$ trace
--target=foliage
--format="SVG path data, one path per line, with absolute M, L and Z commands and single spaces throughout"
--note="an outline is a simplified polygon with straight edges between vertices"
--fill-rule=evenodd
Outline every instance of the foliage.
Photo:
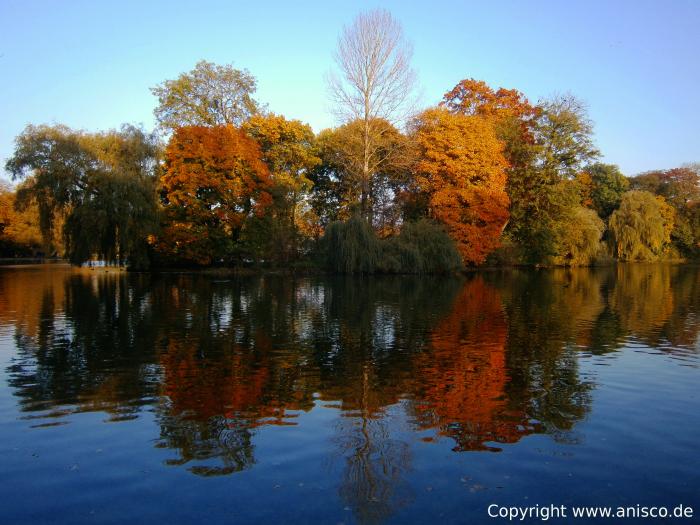
M 462 260 L 456 245 L 441 225 L 425 219 L 415 222 L 408 222 L 404 223 L 398 235 L 383 239 L 382 257 L 379 266 L 379 270 L 385 273 L 437 274 L 453 272 L 462 267 Z
M 39 226 L 38 209 L 36 205 L 27 206 L 21 212 L 15 208 L 16 194 L 7 186 L 0 183 L 0 257 L 30 256 L 43 252 L 43 239 Z
M 555 96 L 540 103 L 541 110 L 537 125 L 537 139 L 542 147 L 541 154 L 538 163 L 542 170 L 555 172 L 561 178 L 574 178 L 585 164 L 601 155 L 592 142 L 593 125 L 587 115 L 585 105 L 571 95 Z
M 64 219 L 62 230 L 67 257 L 75 264 L 80 264 L 95 255 L 110 261 L 128 261 L 130 265 L 141 267 L 148 264 L 146 238 L 156 228 L 156 208 L 154 186 L 154 171 L 157 165 L 158 149 L 156 138 L 132 126 L 123 126 L 121 130 L 92 134 L 72 130 L 64 126 L 28 126 L 17 139 L 15 153 L 6 166 L 15 178 L 25 179 L 17 194 L 17 201 L 20 211 L 35 202 L 39 211 L 39 225 L 47 244 L 51 243 L 55 224 L 58 219 Z
M 229 126 L 206 127 L 200 126 L 187 126 L 176 129 L 166 148 L 164 170 L 160 181 L 166 220 L 161 237 L 157 240 L 157 249 L 166 259 L 205 265 L 223 259 L 229 259 L 235 255 L 242 230 L 253 216 L 261 216 L 271 203 L 272 198 L 269 192 L 272 183 L 268 169 L 262 159 L 259 145 L 239 129 Z
M 673 226 L 674 209 L 661 198 L 645 191 L 633 190 L 624 194 L 619 208 L 611 215 L 609 223 L 613 239 L 616 255 L 620 260 L 635 261 L 650 261 L 658 259 L 670 241 L 670 236 Z
M 325 264 L 329 270 L 340 273 L 358 273 L 365 274 L 374 273 L 378 267 L 381 256 L 381 245 L 370 224 L 360 216 L 355 215 L 346 222 L 335 222 L 329 225 L 323 238 L 323 247 L 325 254 Z
M 230 65 L 221 66 L 202 60 L 190 72 L 181 74 L 177 79 L 167 80 L 155 87 L 151 88 L 151 92 L 158 98 L 158 105 L 154 111 L 155 117 L 161 128 L 168 131 L 184 126 L 212 126 L 239 125 L 252 115 L 258 113 L 258 104 L 253 97 L 256 90 L 256 79 L 246 70 L 239 70 Z
M 671 169 L 646 172 L 631 179 L 631 188 L 652 192 L 663 198 L 676 209 L 676 214 L 672 238 L 675 246 L 686 256 L 695 256 L 700 254 L 700 170 L 690 165 L 684 167 Z
M 243 126 L 243 130 L 260 144 L 263 160 L 267 165 L 272 177 L 273 184 L 270 190 L 274 202 L 268 213 L 272 222 L 269 226 L 271 231 L 269 255 L 284 263 L 299 253 L 299 234 L 314 234 L 314 224 L 307 221 L 316 219 L 307 213 L 309 196 L 313 185 L 309 174 L 321 161 L 318 155 L 314 133 L 310 126 L 297 120 L 288 120 L 282 116 L 273 114 L 252 116 Z
M 507 120 L 513 118 L 520 119 L 524 123 L 538 115 L 538 109 L 532 106 L 524 95 L 515 89 L 499 88 L 496 92 L 483 81 L 472 79 L 466 79 L 461 81 L 450 91 L 444 95 L 441 104 L 452 112 L 466 115 L 479 116 L 497 121 Z
M 322 162 L 312 174 L 316 194 L 313 199 L 315 209 L 320 216 L 331 216 L 335 219 L 346 219 L 355 213 L 361 213 L 383 235 L 397 231 L 401 215 L 400 197 L 407 191 L 409 183 L 408 176 L 414 154 L 411 141 L 386 120 L 371 120 L 372 145 L 367 152 L 363 143 L 365 128 L 363 121 L 353 121 L 332 130 L 325 130 L 319 134 L 318 140 Z M 365 178 L 365 166 L 372 176 L 368 182 Z M 327 204 L 332 204 L 333 210 L 328 210 Z
M 580 206 L 570 209 L 567 220 L 563 221 L 558 232 L 558 242 L 557 255 L 554 259 L 555 263 L 569 266 L 588 265 L 595 261 L 604 249 L 600 241 L 605 228 L 605 225 L 594 210 Z
M 342 273 L 394 273 L 427 274 L 446 273 L 455 271 L 462 267 L 461 257 L 454 242 L 440 225 L 425 219 L 415 222 L 404 223 L 399 234 L 382 239 L 378 238 L 369 223 L 356 214 L 346 222 L 334 222 L 328 227 L 322 240 L 323 248 L 324 266 L 332 271 Z
M 586 187 L 587 193 L 590 198 L 591 204 L 601 218 L 606 219 L 611 215 L 614 210 L 618 208 L 623 194 L 629 189 L 629 181 L 620 171 L 618 167 L 610 164 L 595 163 L 585 167 L 582 174 L 587 175 Z
M 507 163 L 503 155 L 503 147 L 489 121 L 478 117 L 451 113 L 445 109 L 437 108 L 424 111 L 415 121 L 415 138 L 419 151 L 419 160 L 416 167 L 416 182 L 421 191 L 428 195 L 429 208 L 431 217 L 444 224 L 457 245 L 465 263 L 476 264 L 483 262 L 486 256 L 498 246 L 500 235 L 508 220 L 509 199 L 505 191 Z
M 522 262 L 539 263 L 560 255 L 560 232 L 580 200 L 573 187 L 564 183 L 578 174 L 583 164 L 596 157 L 597 152 L 592 143 L 592 126 L 586 115 L 584 105 L 570 96 L 556 97 L 533 106 L 524 95 L 516 90 L 500 88 L 496 91 L 482 81 L 467 79 L 460 82 L 449 92 L 444 95 L 441 105 L 454 113 L 482 118 L 492 123 L 497 136 L 504 144 L 504 155 L 508 162 L 506 191 L 510 201 L 510 217 L 506 231 L 509 240 L 508 259 L 517 254 Z

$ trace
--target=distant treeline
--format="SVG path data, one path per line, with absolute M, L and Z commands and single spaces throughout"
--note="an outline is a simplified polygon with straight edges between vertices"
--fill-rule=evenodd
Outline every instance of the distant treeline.
M 0 256 L 62 255 L 78 264 L 94 258 L 124 262 L 135 268 L 154 266 L 317 265 L 338 272 L 440 272 L 476 265 L 533 264 L 582 265 L 613 259 L 633 261 L 700 257 L 700 164 L 647 172 L 629 179 L 614 165 L 597 162 L 600 154 L 593 142 L 593 127 L 583 104 L 568 94 L 532 103 L 516 89 L 493 89 L 484 82 L 471 79 L 460 81 L 436 106 L 414 114 L 398 111 L 410 95 L 412 74 L 399 28 L 388 13 L 379 11 L 361 15 L 340 37 L 338 55 L 339 76 L 331 84 L 342 125 L 315 134 L 308 124 L 263 110 L 255 97 L 256 80 L 248 71 L 201 61 L 193 70 L 152 89 L 160 102 L 154 112 L 160 127 L 152 133 L 131 125 L 106 132 L 91 133 L 57 125 L 28 126 L 16 139 L 16 150 L 5 166 L 19 184 L 0 192 Z M 375 37 L 378 49 L 388 49 L 382 60 L 351 60 L 366 47 L 356 44 Z

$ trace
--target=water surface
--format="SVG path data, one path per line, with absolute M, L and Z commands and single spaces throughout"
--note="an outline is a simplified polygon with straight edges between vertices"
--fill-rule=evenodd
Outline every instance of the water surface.
M 498 522 L 487 517 L 487 505 L 692 505 L 700 513 L 700 458 L 696 441 L 700 431 L 700 272 L 696 266 L 639 265 L 597 269 L 492 272 L 461 278 L 257 277 L 225 278 L 180 274 L 130 274 L 41 265 L 0 268 L 0 513 L 1 523 L 340 523 Z

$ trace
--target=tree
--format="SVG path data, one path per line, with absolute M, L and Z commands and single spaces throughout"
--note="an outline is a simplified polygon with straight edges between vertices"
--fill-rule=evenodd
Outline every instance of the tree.
M 171 131 L 180 126 L 212 126 L 239 125 L 250 117 L 258 112 L 259 106 L 253 96 L 256 90 L 256 79 L 246 70 L 235 69 L 231 64 L 222 66 L 202 60 L 190 72 L 181 74 L 177 79 L 167 80 L 150 90 L 158 99 L 158 105 L 154 111 L 155 117 L 163 131 Z
M 540 263 L 554 256 L 560 256 L 560 232 L 579 201 L 572 187 L 562 181 L 574 178 L 580 171 L 580 167 L 598 154 L 591 141 L 592 125 L 587 118 L 584 105 L 571 96 L 562 96 L 543 101 L 534 107 L 518 90 L 501 88 L 494 90 L 484 82 L 473 79 L 464 79 L 444 96 L 441 105 L 453 113 L 481 118 L 491 122 L 499 139 L 504 143 L 504 154 L 508 162 L 506 191 L 510 199 L 510 219 L 507 226 L 507 236 L 515 242 L 516 249 L 526 262 Z
M 299 231 L 309 231 L 311 225 L 305 224 L 304 220 L 309 207 L 308 198 L 313 186 L 310 173 L 321 161 L 318 155 L 314 134 L 310 126 L 297 120 L 288 120 L 281 115 L 270 114 L 253 116 L 244 124 L 243 130 L 260 144 L 263 160 L 267 165 L 272 177 L 273 186 L 270 190 L 274 205 L 269 214 L 274 222 L 271 238 L 271 251 L 277 254 L 277 258 L 285 261 L 299 251 Z
M 176 129 L 166 148 L 164 170 L 160 180 L 166 219 L 162 235 L 157 243 L 158 250 L 168 259 L 205 265 L 217 260 L 232 258 L 240 247 L 242 231 L 250 218 L 262 215 L 273 200 L 269 192 L 272 182 L 258 144 L 241 130 L 229 125 L 216 127 L 188 126 Z
M 673 224 L 674 209 L 661 197 L 656 197 L 647 191 L 632 190 L 623 195 L 619 209 L 613 212 L 610 218 L 609 225 L 612 234 L 616 254 L 619 259 L 631 261 L 649 261 L 658 259 L 669 242 Z
M 592 263 L 602 250 L 601 241 L 602 235 L 606 226 L 594 210 L 580 206 L 570 208 L 569 215 L 559 228 L 557 255 L 554 259 L 555 263 L 569 266 L 588 265 Z
M 558 174 L 560 178 L 572 179 L 586 163 L 596 158 L 600 155 L 592 140 L 593 125 L 587 115 L 585 104 L 571 95 L 558 95 L 540 103 L 541 110 L 537 128 L 538 141 L 543 147 L 539 163 L 543 169 L 552 171 Z
M 601 218 L 606 219 L 611 215 L 614 210 L 618 208 L 623 194 L 629 189 L 629 181 L 620 171 L 616 165 L 598 163 L 594 163 L 584 168 L 583 172 L 590 178 L 588 192 L 592 206 Z
M 651 171 L 639 175 L 631 179 L 631 187 L 635 189 L 649 191 L 663 198 L 676 209 L 676 214 L 672 236 L 674 244 L 685 256 L 694 256 L 700 253 L 700 170 L 691 165 L 683 167 L 666 170 Z
M 320 133 L 318 139 L 322 161 L 313 175 L 316 195 L 314 204 L 320 209 L 326 205 L 318 199 L 325 198 L 337 208 L 331 212 L 335 219 L 345 220 L 356 213 L 360 213 L 382 235 L 396 233 L 401 219 L 400 198 L 410 185 L 409 174 L 414 158 L 412 142 L 387 121 L 377 119 L 371 123 L 375 134 L 373 138 L 373 153 L 369 164 L 372 177 L 367 186 L 364 173 L 365 153 L 363 138 L 364 123 L 358 120 L 347 123 L 333 130 L 327 130 Z M 367 210 L 371 210 L 371 216 L 366 215 Z
M 110 261 L 127 261 L 132 266 L 144 266 L 148 264 L 146 238 L 156 230 L 155 173 L 157 165 L 158 143 L 156 137 L 132 126 L 125 125 L 118 131 L 90 134 L 61 126 L 28 126 L 16 140 L 16 149 L 6 166 L 15 178 L 25 179 L 17 194 L 17 202 L 20 210 L 35 203 L 39 210 L 39 225 L 47 243 L 52 243 L 55 222 L 63 221 L 62 232 L 67 255 L 73 264 L 79 264 L 96 255 Z
M 512 203 L 509 232 L 519 245 L 526 262 L 535 263 L 547 262 L 550 257 L 561 257 L 560 232 L 581 200 L 579 188 L 569 183 L 575 180 L 584 165 L 593 161 L 599 155 L 592 141 L 593 127 L 585 112 L 585 106 L 572 96 L 560 96 L 539 103 L 536 117 L 532 130 L 534 139 L 532 143 L 521 141 L 516 151 L 518 156 L 517 169 L 511 170 L 508 183 L 508 193 Z
M 333 75 L 329 78 L 329 89 L 338 114 L 345 122 L 360 122 L 359 147 L 361 158 L 358 172 L 360 180 L 360 211 L 367 220 L 372 220 L 371 195 L 372 179 L 384 162 L 384 150 L 381 146 L 387 123 L 395 123 L 407 115 L 407 109 L 415 83 L 415 74 L 410 67 L 411 47 L 405 40 L 399 23 L 385 10 L 376 10 L 361 14 L 354 20 L 353 25 L 344 29 L 339 39 L 335 60 L 341 76 Z
M 43 239 L 39 226 L 38 209 L 36 205 L 25 207 L 22 211 L 16 210 L 16 192 L 6 185 L 0 182 L 0 257 L 30 256 L 42 251 L 43 245 Z
M 485 257 L 499 245 L 499 238 L 508 220 L 509 199 L 505 191 L 507 163 L 503 155 L 503 145 L 497 138 L 492 124 L 487 120 L 477 117 L 451 113 L 445 109 L 435 108 L 423 112 L 415 121 L 415 138 L 419 151 L 419 160 L 416 167 L 416 179 L 418 187 L 428 196 L 429 212 L 432 217 L 445 225 L 450 236 L 455 240 L 465 263 L 478 264 L 484 261 Z

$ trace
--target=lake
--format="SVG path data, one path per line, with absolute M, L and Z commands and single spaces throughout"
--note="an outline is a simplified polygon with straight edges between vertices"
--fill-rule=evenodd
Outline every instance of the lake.
M 596 269 L 513 270 L 476 273 L 463 277 L 217 277 L 195 274 L 131 274 L 48 265 L 0 267 L 0 522 L 9 524 L 158 523 L 507 523 L 488 516 L 502 506 L 692 506 L 700 514 L 700 271 L 699 267 L 638 264 Z

